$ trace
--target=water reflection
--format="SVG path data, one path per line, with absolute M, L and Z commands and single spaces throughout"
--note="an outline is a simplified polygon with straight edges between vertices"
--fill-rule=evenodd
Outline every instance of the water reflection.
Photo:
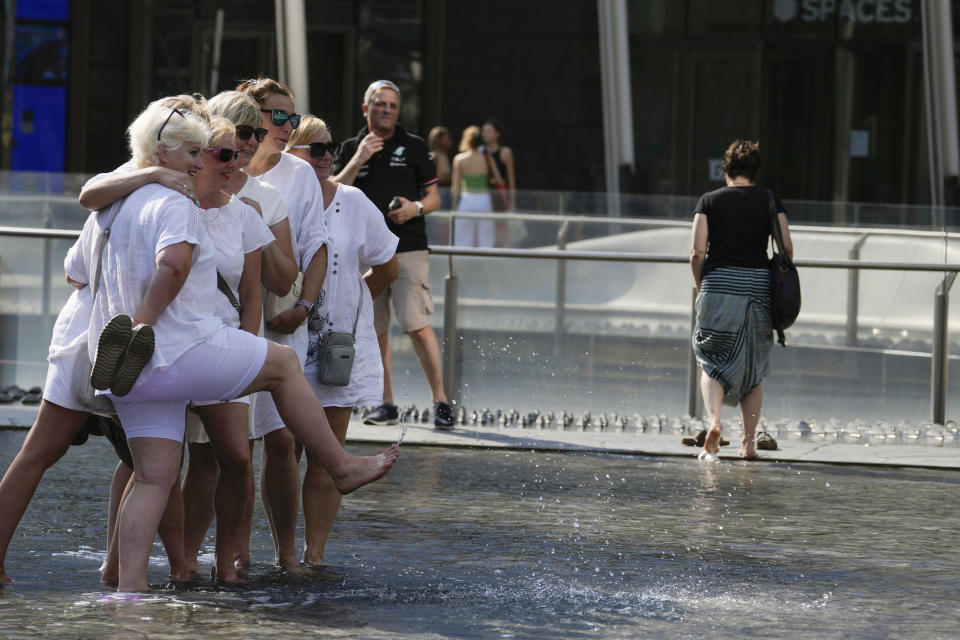
M 252 584 L 229 589 L 206 583 L 166 590 L 160 545 L 148 578 L 161 589 L 135 601 L 118 600 L 97 585 L 111 452 L 96 442 L 75 449 L 48 475 L 8 554 L 7 569 L 19 582 L 0 590 L 0 637 L 271 638 L 281 634 L 360 638 L 509 637 L 554 638 L 735 636 L 782 637 L 948 637 L 955 634 L 960 616 L 951 604 L 960 594 L 955 578 L 960 563 L 945 546 L 960 526 L 954 507 L 958 481 L 955 473 L 735 462 L 699 466 L 694 460 L 548 453 L 406 448 L 398 466 L 384 481 L 347 497 L 327 551 L 333 566 L 308 579 L 287 579 L 271 566 L 272 544 L 264 521 L 254 523 Z M 0 467 L 5 468 L 24 435 L 0 431 Z M 212 537 L 202 551 L 212 553 Z

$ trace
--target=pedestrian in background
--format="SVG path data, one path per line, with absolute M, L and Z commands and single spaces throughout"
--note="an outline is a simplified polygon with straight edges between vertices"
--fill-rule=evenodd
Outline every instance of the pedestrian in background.
M 436 173 L 424 140 L 407 132 L 397 124 L 401 106 L 401 92 L 395 84 L 387 80 L 379 80 L 370 84 L 364 95 L 362 109 L 367 125 L 354 137 L 344 142 L 334 164 L 335 182 L 356 186 L 373 202 L 386 218 L 388 229 L 400 238 L 398 248 L 399 276 L 374 300 L 375 322 L 384 370 L 383 403 L 366 415 L 364 420 L 366 424 L 387 425 L 399 423 L 399 412 L 394 402 L 390 371 L 391 354 L 389 340 L 390 303 L 403 331 L 408 334 L 430 388 L 434 407 L 434 426 L 439 429 L 453 429 L 454 415 L 443 386 L 439 343 L 429 320 L 434 307 L 430 293 L 427 233 L 424 216 L 440 207 Z

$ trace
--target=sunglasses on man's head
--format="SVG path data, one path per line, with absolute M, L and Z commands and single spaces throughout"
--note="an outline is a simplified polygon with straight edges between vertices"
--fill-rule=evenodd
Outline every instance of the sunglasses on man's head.
M 317 159 L 324 157 L 327 152 L 336 157 L 340 147 L 340 143 L 330 142 L 315 142 L 307 144 L 298 145 L 294 145 L 290 148 L 297 149 L 301 149 L 310 148 L 310 157 Z
M 255 136 L 255 138 L 258 143 L 262 142 L 265 136 L 269 132 L 263 128 L 256 128 L 246 125 L 238 125 L 236 128 L 236 134 L 238 139 L 242 141 L 246 141 L 250 139 L 251 136 Z
M 281 109 L 265 109 L 261 108 L 261 112 L 270 114 L 272 123 L 279 127 L 284 125 L 289 120 L 292 129 L 296 129 L 301 121 L 301 114 L 289 114 L 285 111 Z
M 206 149 L 207 152 L 214 154 L 217 160 L 224 163 L 229 162 L 231 159 L 236 160 L 239 155 L 240 151 L 227 147 L 222 147 L 214 149 Z

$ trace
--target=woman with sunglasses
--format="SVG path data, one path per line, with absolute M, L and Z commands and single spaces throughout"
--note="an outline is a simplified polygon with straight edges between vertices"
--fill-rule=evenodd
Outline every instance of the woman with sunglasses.
M 290 225 L 286 208 L 279 192 L 272 186 L 248 174 L 246 170 L 269 131 L 261 126 L 262 121 L 259 103 L 239 91 L 224 91 L 210 99 L 207 103 L 210 115 L 225 117 L 236 125 L 239 155 L 236 161 L 237 168 L 224 191 L 245 201 L 259 212 L 276 239 L 274 243 L 263 249 L 262 264 L 262 284 L 269 291 L 282 296 L 289 292 L 298 272 L 291 241 Z
M 24 443 L 0 482 L 0 583 L 11 581 L 4 568 L 6 552 L 13 535 L 46 470 L 62 458 L 91 415 L 82 404 L 73 385 L 78 358 L 88 356 L 78 352 L 86 342 L 92 304 L 90 288 L 81 282 L 71 282 L 77 290 L 71 294 L 56 320 L 48 355 L 49 365 L 40 409 Z M 156 181 L 183 195 L 193 192 L 193 178 L 188 173 L 155 158 L 138 167 L 131 160 L 112 172 L 94 176 L 83 186 L 80 198 L 81 204 L 91 210 L 103 209 L 143 185 Z M 183 551 L 183 523 L 179 487 L 173 487 L 170 493 L 169 508 L 158 531 L 168 556 L 171 582 L 190 581 L 191 576 Z M 119 461 L 111 484 L 108 523 L 108 548 L 115 542 L 114 527 L 121 494 L 134 470 Z M 193 113 L 202 120 L 208 117 L 204 105 L 192 95 L 164 97 L 153 104 L 167 113 Z M 116 561 L 112 566 L 107 561 L 102 568 L 104 583 L 117 584 Z
M 224 91 L 209 100 L 207 105 L 212 116 L 221 116 L 236 124 L 236 139 L 239 155 L 235 161 L 238 171 L 234 171 L 223 191 L 251 206 L 260 214 L 276 240 L 261 249 L 261 282 L 266 290 L 280 296 L 288 292 L 299 271 L 294 260 L 287 212 L 279 193 L 271 186 L 247 174 L 243 170 L 250 162 L 267 132 L 261 126 L 261 114 L 259 104 L 247 95 L 236 91 Z M 213 518 L 215 488 L 218 484 L 219 466 L 206 433 L 199 425 L 196 416 L 188 416 L 188 440 L 190 444 L 190 456 L 183 486 L 186 504 L 185 529 L 185 545 L 188 562 L 193 569 L 197 568 L 197 554 Z M 236 554 L 236 565 L 242 568 L 249 566 L 249 542 L 250 526 L 246 524 L 248 512 L 252 519 L 254 480 L 251 468 L 247 476 L 247 490 L 251 499 L 244 509 L 244 524 L 237 533 L 233 544 Z M 255 394 L 249 398 L 249 449 L 252 456 L 253 439 L 252 414 L 256 398 Z M 222 579 L 231 578 L 220 570 Z M 263 335 L 263 324 L 261 320 L 259 335 Z M 218 569 L 226 565 L 218 559 Z
M 253 499 L 251 457 L 248 441 L 248 419 L 249 395 L 225 402 L 197 401 L 191 403 L 187 421 L 187 441 L 189 445 L 189 464 L 183 490 L 185 513 L 184 547 L 188 565 L 196 572 L 199 548 L 216 513 L 216 558 L 213 575 L 227 583 L 239 581 L 234 564 L 237 547 L 235 540 L 247 507 L 247 501 Z M 260 278 L 262 249 L 274 242 L 274 236 L 254 208 L 225 191 L 237 168 L 239 151 L 236 147 L 236 127 L 226 118 L 215 116 L 211 118 L 211 140 L 205 152 L 203 168 L 196 173 L 195 185 L 203 222 L 210 240 L 216 249 L 216 267 L 218 287 L 223 295 L 214 296 L 216 313 L 225 325 L 258 335 L 262 316 Z M 212 465 L 213 475 L 207 472 Z
M 377 405 L 383 400 L 383 368 L 373 320 L 373 300 L 398 274 L 397 246 L 400 239 L 389 230 L 381 212 L 359 189 L 329 180 L 337 148 L 324 121 L 312 116 L 304 116 L 288 143 L 287 152 L 298 156 L 312 165 L 323 191 L 325 223 L 334 251 L 330 254 L 326 280 L 308 324 L 309 342 L 305 374 L 324 410 L 333 432 L 340 442 L 344 443 L 353 406 Z M 306 543 L 303 559 L 308 566 L 324 565 L 325 545 L 340 506 L 341 498 L 330 477 L 317 462 L 308 457 L 302 492 Z M 355 355 L 348 386 L 329 386 L 318 381 L 318 357 L 322 335 L 330 331 L 354 331 Z M 361 265 L 372 265 L 361 278 Z
M 286 205 L 294 251 L 300 269 L 304 274 L 302 292 L 294 291 L 278 305 L 284 307 L 275 318 L 268 318 L 264 334 L 268 339 L 294 347 L 303 366 L 306 358 L 308 342 L 306 323 L 324 280 L 308 281 L 307 266 L 313 259 L 326 272 L 328 250 L 322 255 L 314 248 L 320 240 L 327 241 L 323 215 L 323 194 L 312 167 L 306 162 L 284 151 L 287 143 L 300 123 L 301 116 L 295 113 L 294 94 L 286 85 L 270 78 L 255 78 L 243 82 L 236 88 L 259 103 L 263 126 L 268 132 L 246 169 L 247 173 L 276 188 Z M 295 539 L 299 502 L 299 469 L 295 462 L 295 440 L 278 413 L 269 395 L 260 393 L 254 409 L 254 428 L 256 437 L 263 437 L 264 444 L 261 474 L 261 495 L 274 537 L 278 564 L 287 572 L 300 572 Z M 253 521 L 250 513 L 247 525 Z
M 171 487 L 176 483 L 184 432 L 183 417 L 187 402 L 201 399 L 225 401 L 257 391 L 269 391 L 289 428 L 334 476 L 338 490 L 346 493 L 386 475 L 400 454 L 396 445 L 376 456 L 358 458 L 346 452 L 333 434 L 292 350 L 224 324 L 216 312 L 216 252 L 200 219 L 200 210 L 180 195 L 160 185 L 149 184 L 129 195 L 115 217 L 103 253 L 101 286 L 94 304 L 89 331 L 98 337 L 113 314 L 127 314 L 135 326 L 152 326 L 157 346 L 128 395 L 109 394 L 126 433 L 135 468 L 133 488 L 122 507 L 118 524 L 120 561 L 119 590 L 145 591 L 147 563 L 155 534 Z M 206 143 L 210 135 L 208 126 L 192 112 L 170 118 L 166 110 L 152 105 L 128 128 L 136 166 L 141 166 L 153 156 L 192 176 L 203 168 Z M 68 265 L 68 277 L 79 283 L 89 282 L 97 261 L 96 246 L 106 221 L 92 214 L 79 237 L 78 259 Z

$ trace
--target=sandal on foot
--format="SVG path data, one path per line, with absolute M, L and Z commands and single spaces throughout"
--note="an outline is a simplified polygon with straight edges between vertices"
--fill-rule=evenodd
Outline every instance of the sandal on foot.
M 111 319 L 104 328 L 99 337 L 95 359 L 91 371 L 90 382 L 94 389 L 103 390 L 109 389 L 113 383 L 122 359 L 132 337 L 132 321 L 129 316 L 121 314 Z
M 155 336 L 151 325 L 141 324 L 132 329 L 130 341 L 116 370 L 116 374 L 110 388 L 112 394 L 119 397 L 127 395 L 133 388 L 141 372 L 152 357 L 155 345 Z
M 770 434 L 764 431 L 760 431 L 757 437 L 756 444 L 756 449 L 767 450 L 777 450 L 778 447 L 777 442 Z

